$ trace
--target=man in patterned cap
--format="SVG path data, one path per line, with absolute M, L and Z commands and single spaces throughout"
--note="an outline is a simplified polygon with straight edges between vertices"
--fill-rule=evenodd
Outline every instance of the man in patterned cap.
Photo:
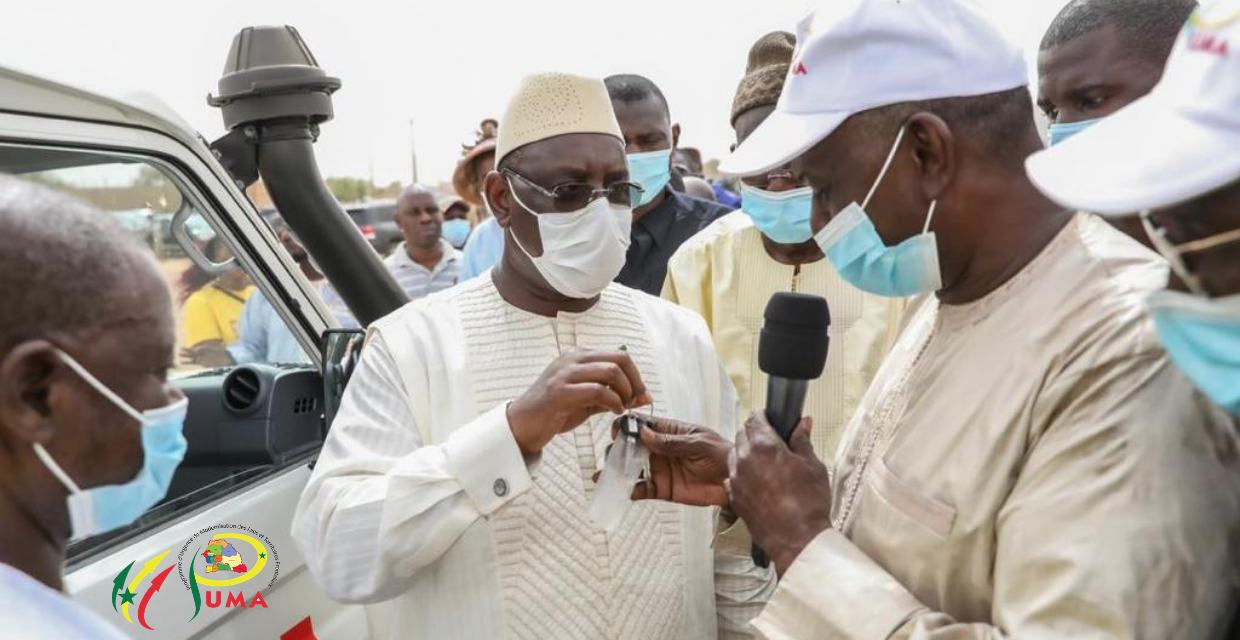
M 636 191 L 627 171 L 622 136 L 602 80 L 560 74 L 526 77 L 505 112 L 496 147 L 497 170 L 488 174 L 482 186 L 506 241 L 502 260 L 489 274 L 412 303 L 376 323 L 297 511 L 292 531 L 312 571 L 329 595 L 341 601 L 368 603 L 372 637 L 664 640 L 748 637 L 748 622 L 773 588 L 773 575 L 755 567 L 748 555 L 711 549 L 714 514 L 708 507 L 651 503 L 630 506 L 625 490 L 611 506 L 622 515 L 613 528 L 599 527 L 592 516 L 593 476 L 601 467 L 615 415 L 647 404 L 660 414 L 717 426 L 729 439 L 739 417 L 735 394 L 717 359 L 701 317 L 659 299 L 611 282 L 624 263 Z
M 757 346 L 766 302 L 778 291 L 817 294 L 828 300 L 832 317 L 832 347 L 824 375 L 811 384 L 804 412 L 814 418 L 814 450 L 825 461 L 832 460 L 841 432 L 858 404 L 895 335 L 903 301 L 863 293 L 842 280 L 814 242 L 810 222 L 812 193 L 803 176 L 795 174 L 789 163 L 765 173 L 742 179 L 742 209 L 722 217 L 685 243 L 670 260 L 662 296 L 704 316 L 713 336 L 715 346 L 747 412 L 766 406 L 766 375 L 758 369 Z M 794 35 L 775 31 L 762 36 L 751 48 L 747 69 L 736 90 L 731 119 L 739 144 L 769 116 L 780 96 L 795 47 Z

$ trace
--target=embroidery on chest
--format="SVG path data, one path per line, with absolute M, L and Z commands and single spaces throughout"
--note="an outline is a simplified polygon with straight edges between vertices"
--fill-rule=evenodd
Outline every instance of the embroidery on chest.
M 594 491 L 593 473 L 600 468 L 614 416 L 606 413 L 569 432 L 556 437 L 543 452 L 533 488 L 493 514 L 488 521 L 496 548 L 509 637 L 679 638 L 684 609 L 683 524 L 679 507 L 657 503 L 634 505 L 611 537 L 592 523 L 587 510 Z M 598 309 L 573 320 L 509 316 L 502 337 L 486 326 L 501 319 L 492 316 L 486 323 L 462 313 L 469 346 L 469 369 L 475 381 L 475 403 L 479 414 L 522 393 L 560 353 L 578 349 L 615 349 L 624 344 L 638 368 L 658 407 L 665 400 L 648 331 L 632 306 L 605 295 Z

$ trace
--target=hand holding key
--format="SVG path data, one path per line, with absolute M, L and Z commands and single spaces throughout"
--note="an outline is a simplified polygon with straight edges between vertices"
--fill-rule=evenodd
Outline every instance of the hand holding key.
M 673 420 L 657 418 L 645 422 L 647 426 L 640 431 L 641 442 L 650 453 L 650 481 L 637 484 L 631 497 L 635 500 L 655 499 L 693 506 L 727 506 L 729 501 L 723 483 L 728 477 L 728 457 L 734 445 L 714 430 Z
M 507 413 L 510 428 L 522 452 L 527 455 L 539 453 L 556 435 L 574 429 L 587 421 L 592 415 L 604 412 L 623 413 L 632 407 L 648 405 L 652 400 L 631 357 L 625 351 L 575 351 L 561 356 L 552 362 L 526 391 L 509 405 Z

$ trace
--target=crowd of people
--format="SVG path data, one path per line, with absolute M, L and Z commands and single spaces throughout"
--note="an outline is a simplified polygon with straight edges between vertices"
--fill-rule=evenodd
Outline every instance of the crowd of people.
M 372 638 L 831 638 L 951 640 L 969 638 L 1240 638 L 1240 111 L 1240 0 L 1070 0 L 1041 40 L 1033 93 L 1024 56 L 969 0 L 852 0 L 825 4 L 794 27 L 755 39 L 730 104 L 736 144 L 719 169 L 737 182 L 705 180 L 700 152 L 679 147 L 681 129 L 660 87 L 639 74 L 594 78 L 555 72 L 529 75 L 461 157 L 449 201 L 416 184 L 401 193 L 394 216 L 405 240 L 384 262 L 413 302 L 368 327 L 368 342 L 297 508 L 291 532 L 314 577 L 334 600 L 364 604 Z M 166 290 L 153 288 L 150 256 L 74 202 L 7 178 L 0 181 L 0 275 L 7 317 L 0 327 L 1 497 L 0 591 L 23 580 L 58 588 L 67 532 L 99 527 L 78 498 L 106 485 L 153 477 L 137 460 L 144 445 L 130 421 L 153 425 L 184 407 L 176 388 L 158 376 L 174 350 Z M 802 419 L 787 442 L 769 425 L 758 350 L 766 302 L 781 291 L 815 295 L 829 302 L 831 347 L 823 376 L 810 383 Z M 77 246 L 88 241 L 46 221 L 50 211 L 113 242 L 72 253 L 103 277 L 91 296 L 32 297 L 21 278 L 61 283 L 28 247 Z M 226 272 L 201 280 L 184 305 L 225 309 L 239 319 L 237 343 L 262 332 L 266 354 L 280 318 L 248 284 Z M 595 518 L 619 415 L 647 418 L 637 437 L 650 458 L 610 524 Z M 239 363 L 248 358 L 216 320 L 195 349 Z M 143 332 L 137 352 L 94 337 L 116 331 Z M 323 278 L 287 232 L 284 244 L 313 282 Z M 152 359 L 144 373 L 125 373 L 137 356 Z M 1051 125 L 1040 133 L 1034 105 Z

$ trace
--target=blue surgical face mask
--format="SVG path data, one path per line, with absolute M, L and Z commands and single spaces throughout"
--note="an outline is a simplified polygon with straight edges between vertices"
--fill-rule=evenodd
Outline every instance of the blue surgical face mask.
M 1214 402 L 1234 415 L 1240 416 L 1240 294 L 1217 298 L 1208 298 L 1180 292 L 1163 290 L 1149 295 L 1147 303 L 1161 341 L 1169 357 L 1195 386 Z
M 71 539 L 78 539 L 107 532 L 130 524 L 165 496 L 175 471 L 183 459 L 187 448 L 183 427 L 188 408 L 188 398 L 183 398 L 163 408 L 139 412 L 104 385 L 71 357 L 63 352 L 58 352 L 58 356 L 91 386 L 119 409 L 141 424 L 144 456 L 143 467 L 133 479 L 123 484 L 95 487 L 83 490 L 71 479 L 39 443 L 33 445 L 36 455 L 69 492 L 68 506 L 72 527 Z
M 639 185 L 643 191 L 638 201 L 632 204 L 633 208 L 637 208 L 649 203 L 661 193 L 670 181 L 670 161 L 672 149 L 626 155 L 631 180 Z
M 797 244 L 810 240 L 813 236 L 810 220 L 812 208 L 812 188 L 806 187 L 780 192 L 768 191 L 741 184 L 742 210 L 753 220 L 755 227 L 764 235 L 779 244 Z
M 935 233 L 929 231 L 937 201 L 931 203 L 922 233 L 891 247 L 885 245 L 865 210 L 890 166 L 904 135 L 902 128 L 875 182 L 861 205 L 854 202 L 834 217 L 814 238 L 843 280 L 863 291 L 886 297 L 903 297 L 939 290 L 942 286 Z
M 1050 124 L 1048 131 L 1050 146 L 1055 146 L 1100 122 L 1102 118 L 1093 119 L 1070 123 L 1063 124 L 1057 123 Z
M 463 248 L 471 231 L 471 227 L 469 221 L 464 219 L 452 219 L 454 220 L 445 221 L 442 226 L 442 235 L 452 246 L 458 249 Z

